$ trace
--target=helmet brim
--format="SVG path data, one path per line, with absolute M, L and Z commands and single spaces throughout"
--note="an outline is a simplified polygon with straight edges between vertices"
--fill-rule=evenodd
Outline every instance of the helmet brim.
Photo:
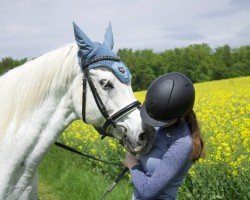
M 165 126 L 165 125 L 169 124 L 172 120 L 161 121 L 153 119 L 153 118 L 149 116 L 147 112 L 145 106 L 145 102 L 141 107 L 140 111 L 140 115 L 142 119 L 143 122 L 150 126 L 157 127 Z

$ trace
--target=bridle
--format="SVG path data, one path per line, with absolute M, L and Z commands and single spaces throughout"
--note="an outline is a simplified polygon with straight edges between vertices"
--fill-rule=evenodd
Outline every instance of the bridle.
M 93 82 L 89 74 L 89 65 L 90 65 L 99 61 L 106 60 L 115 61 L 119 62 L 120 58 L 119 57 L 109 56 L 99 56 L 101 57 L 93 58 L 95 59 L 85 61 L 84 64 L 81 64 L 82 70 L 84 74 L 83 76 L 83 80 L 82 84 L 83 86 L 82 101 L 82 119 L 86 124 L 86 115 L 85 117 L 86 105 L 87 83 L 88 82 L 91 91 L 97 105 L 100 111 L 105 118 L 106 120 L 103 125 L 102 127 L 94 127 L 100 135 L 102 135 L 101 139 L 103 139 L 107 136 L 111 137 L 115 137 L 113 135 L 107 132 L 107 130 L 111 125 L 115 128 L 118 126 L 116 122 L 119 118 L 131 112 L 135 109 L 139 109 L 141 104 L 139 101 L 135 101 L 124 107 L 119 110 L 110 116 L 104 104 L 101 99 Z M 84 153 L 78 151 L 68 146 L 58 142 L 54 143 L 59 147 L 88 158 L 105 163 L 115 165 L 119 165 L 119 164 L 106 161 Z M 114 182 L 110 185 L 108 189 L 103 195 L 100 200 L 105 199 L 109 192 L 113 189 L 126 173 L 129 169 L 128 168 L 124 168 L 122 172 L 118 175 Z M 125 127 L 124 128 L 123 137 L 127 137 L 125 135 L 126 131 L 127 131 Z M 122 143 L 122 138 L 116 138 L 120 140 L 120 143 Z
M 110 126 L 111 125 L 115 128 L 117 127 L 116 120 L 134 110 L 135 109 L 139 109 L 141 104 L 139 101 L 135 101 L 124 107 L 110 116 L 107 111 L 107 110 L 100 97 L 89 74 L 89 65 L 90 65 L 99 61 L 105 60 L 116 61 L 120 61 L 120 57 L 106 56 L 101 56 L 91 60 L 85 61 L 83 65 L 81 63 L 83 74 L 84 72 L 83 79 L 83 83 L 82 81 L 83 86 L 82 101 L 82 119 L 86 124 L 86 118 L 85 114 L 86 108 L 86 101 L 87 87 L 86 89 L 87 83 L 87 81 L 89 85 L 94 98 L 97 105 L 100 111 L 105 118 L 106 120 L 103 125 L 102 127 L 94 127 L 100 135 L 102 135 L 101 139 L 103 139 L 107 136 L 111 137 L 115 137 L 113 135 L 107 132 L 107 130 Z M 120 164 L 107 161 L 101 159 L 91 155 L 80 152 L 77 150 L 73 148 L 63 144 L 59 142 L 56 142 L 55 145 L 59 147 L 79 155 L 98 161 L 108 164 L 114 165 L 118 165 L 119 166 Z M 126 173 L 128 170 L 128 168 L 125 168 L 117 177 L 115 180 L 101 198 L 102 199 L 106 198 L 109 192 L 113 189 Z M 122 138 L 116 138 L 120 140 L 120 143 L 122 143 Z M 127 137 L 125 135 L 125 131 L 123 133 L 123 137 Z M 126 130 L 124 126 L 124 130 Z
M 84 72 L 82 86 L 83 84 L 82 103 L 82 119 L 86 124 L 86 115 L 85 117 L 86 105 L 87 83 L 88 81 L 89 86 L 94 98 L 97 105 L 100 111 L 105 118 L 106 120 L 103 125 L 102 127 L 94 127 L 100 135 L 102 135 L 101 139 L 103 139 L 107 136 L 111 137 L 115 137 L 113 135 L 107 132 L 107 130 L 110 126 L 111 124 L 115 129 L 117 126 L 116 120 L 132 111 L 137 108 L 139 109 L 141 104 L 139 101 L 135 101 L 124 107 L 110 116 L 104 104 L 101 99 L 93 82 L 89 74 L 89 65 L 90 65 L 99 61 L 105 60 L 116 61 L 120 61 L 120 57 L 106 56 L 102 56 L 91 60 L 85 61 L 83 65 L 82 66 L 81 64 L 83 73 Z M 55 145 L 61 148 L 65 149 L 69 151 L 88 158 L 105 163 L 113 165 L 120 165 L 120 164 L 107 161 L 97 158 L 91 155 L 80 152 L 77 150 L 61 143 L 56 141 Z M 118 183 L 126 173 L 129 169 L 128 168 L 124 168 L 122 172 L 119 174 L 115 180 L 109 187 L 102 196 L 101 200 L 105 199 L 108 194 Z M 123 137 L 127 137 L 125 135 L 126 131 L 123 132 Z M 120 140 L 120 143 L 122 143 L 122 138 L 116 138 Z M 126 130 L 125 126 L 123 130 Z
M 120 57 L 116 56 L 117 57 L 111 56 L 99 56 L 101 57 L 93 58 L 95 59 L 85 61 L 82 65 L 82 70 L 84 74 L 83 78 L 83 82 L 82 105 L 82 119 L 86 124 L 86 118 L 85 114 L 86 108 L 86 97 L 87 89 L 86 91 L 87 81 L 89 85 L 94 98 L 98 108 L 106 120 L 103 125 L 102 127 L 94 127 L 101 136 L 102 134 L 102 139 L 106 137 L 107 136 L 114 137 L 113 135 L 107 132 L 107 130 L 110 126 L 111 124 L 115 129 L 117 126 L 116 120 L 123 116 L 127 114 L 136 108 L 140 109 L 140 104 L 142 104 L 138 101 L 135 101 L 124 107 L 110 116 L 104 104 L 101 99 L 93 82 L 89 74 L 89 65 L 90 65 L 99 61 L 106 60 L 115 61 L 119 62 L 120 61 Z M 127 128 L 123 127 L 123 134 L 125 134 L 127 130 L 125 129 Z

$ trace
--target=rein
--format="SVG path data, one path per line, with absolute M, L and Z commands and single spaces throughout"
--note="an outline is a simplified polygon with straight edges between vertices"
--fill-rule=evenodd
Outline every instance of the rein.
M 117 166 L 121 166 L 119 167 L 123 166 L 119 163 L 115 163 L 100 159 L 93 156 L 92 155 L 83 153 L 73 148 L 63 144 L 59 142 L 55 142 L 55 145 L 59 147 L 69 151 L 76 154 L 86 157 L 93 160 L 101 162 L 112 165 Z

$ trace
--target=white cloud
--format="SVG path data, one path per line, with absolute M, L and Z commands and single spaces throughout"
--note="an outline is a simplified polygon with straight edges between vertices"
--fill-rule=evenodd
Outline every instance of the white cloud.
M 178 47 L 182 47 L 194 43 L 207 43 L 213 47 L 226 43 L 236 46 L 250 44 L 248 37 L 244 33 L 244 29 L 250 25 L 250 5 L 248 0 L 212 0 L 208 1 L 190 0 L 163 0 L 147 1 L 139 0 L 135 1 L 131 0 L 104 0 L 106 1 L 97 0 L 93 1 L 89 0 L 64 1 L 54 0 L 24 0 L 22 1 L 16 0 L 1 2 L 0 13 L 0 58 L 7 56 L 11 56 L 16 58 L 29 57 L 35 57 L 69 42 L 74 42 L 72 26 L 72 21 L 76 21 L 91 39 L 95 41 L 102 41 L 104 32 L 106 27 L 110 21 L 112 22 L 115 41 L 115 49 L 122 48 L 131 48 L 136 49 L 151 48 L 157 51 Z

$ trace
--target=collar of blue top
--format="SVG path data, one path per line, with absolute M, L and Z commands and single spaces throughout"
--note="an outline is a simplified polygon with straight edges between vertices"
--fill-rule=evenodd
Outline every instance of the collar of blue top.
M 112 29 L 111 25 L 110 23 L 108 27 L 105 34 L 103 44 L 96 42 L 92 42 L 80 28 L 73 22 L 75 38 L 78 46 L 78 54 L 77 52 L 78 61 L 83 71 L 83 68 L 87 67 L 88 69 L 92 69 L 100 67 L 106 67 L 112 71 L 115 75 L 121 82 L 126 84 L 130 83 L 131 79 L 131 75 L 128 68 L 127 67 L 123 62 L 121 62 L 119 57 L 112 51 L 114 43 Z

